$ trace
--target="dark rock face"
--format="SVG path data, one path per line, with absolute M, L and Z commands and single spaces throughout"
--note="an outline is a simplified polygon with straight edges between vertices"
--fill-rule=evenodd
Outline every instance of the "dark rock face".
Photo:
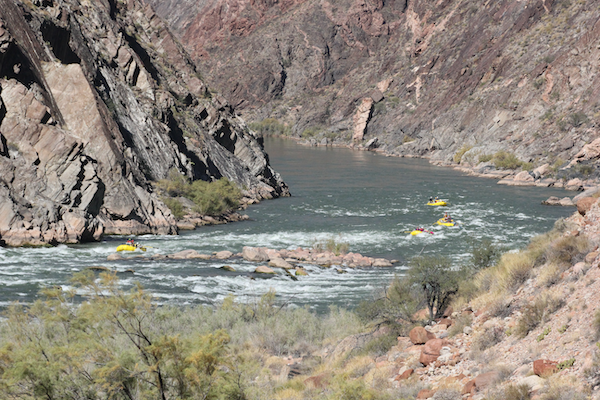
M 103 234 L 176 233 L 177 227 L 171 212 L 153 192 L 152 182 L 166 177 L 170 170 L 175 169 L 193 179 L 211 180 L 226 177 L 247 189 L 246 195 L 259 199 L 288 195 L 287 187 L 270 167 L 262 146 L 222 97 L 210 94 L 190 59 L 151 8 L 135 0 L 126 3 L 107 0 L 84 2 L 74 0 L 21 2 L 17 0 L 0 0 L 0 240 L 7 245 L 39 244 L 96 240 Z
M 378 150 L 391 154 L 424 156 L 447 162 L 464 145 L 474 146 L 469 157 L 504 150 L 514 153 L 522 160 L 538 164 L 568 161 L 599 134 L 593 116 L 598 114 L 600 87 L 598 40 L 600 36 L 599 9 L 596 1 L 582 3 L 539 0 L 524 2 L 504 0 L 482 4 L 475 1 L 338 0 L 238 1 L 144 0 L 156 6 L 159 13 L 166 18 L 206 73 L 209 83 L 217 88 L 252 122 L 273 117 L 287 124 L 295 136 L 317 132 L 316 141 L 336 135 L 338 143 L 362 144 L 378 136 Z M 369 115 L 360 109 L 366 99 L 374 103 Z

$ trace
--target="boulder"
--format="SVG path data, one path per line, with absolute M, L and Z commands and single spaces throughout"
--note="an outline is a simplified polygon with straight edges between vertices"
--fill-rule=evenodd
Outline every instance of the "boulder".
M 552 171 L 548 163 L 534 169 L 532 172 L 535 179 L 538 179 L 551 173 Z
M 123 258 L 120 254 L 116 253 L 114 253 L 107 256 L 107 261 L 113 261 L 122 260 Z
M 582 275 L 585 271 L 587 266 L 585 262 L 579 262 L 574 265 L 573 264 L 572 270 L 574 274 L 578 275 Z
M 409 333 L 409 337 L 411 342 L 416 345 L 423 344 L 432 339 L 434 339 L 437 337 L 433 333 L 429 332 L 422 327 L 419 326 L 412 329 Z
M 373 258 L 372 266 L 375 267 L 391 267 L 392 265 L 392 264 L 389 260 L 381 258 L 375 258 L 374 260 Z
M 408 368 L 410 369 L 407 369 L 403 372 L 394 378 L 395 381 L 405 380 L 407 379 L 413 374 L 414 370 L 412 368 Z
M 570 180 L 565 184 L 565 188 L 566 190 L 575 191 L 583 191 L 583 183 L 581 179 L 577 178 L 574 178 Z
M 234 254 L 230 251 L 220 251 L 216 253 L 215 254 L 215 258 L 223 260 L 223 259 L 227 259 L 232 257 L 233 255 Z
M 565 197 L 560 200 L 558 205 L 563 206 L 575 206 L 575 205 L 569 197 Z
M 444 339 L 432 339 L 427 341 L 421 350 L 421 354 L 419 360 L 422 364 L 426 366 L 436 361 L 440 354 L 441 349 L 448 344 L 448 341 Z
M 199 253 L 195 250 L 189 249 L 187 250 L 183 250 L 179 252 L 170 255 L 167 257 L 174 259 L 188 259 L 193 258 L 199 255 Z
M 464 394 L 474 395 L 475 393 L 476 388 L 475 387 L 475 379 L 472 379 L 464 385 L 462 391 L 461 389 L 461 394 L 466 395 Z
M 534 177 L 527 171 L 522 171 L 515 175 L 514 180 L 514 181 L 519 182 L 532 182 L 534 181 Z
M 258 262 L 264 262 L 269 261 L 269 257 L 264 249 L 252 247 L 245 246 L 242 250 L 242 256 L 245 260 L 249 261 Z
M 589 264 L 591 264 L 593 263 L 600 253 L 600 252 L 596 251 L 595 251 L 588 253 L 585 258 L 585 262 Z
M 592 205 L 596 203 L 598 199 L 593 197 L 587 197 L 579 199 L 576 204 L 578 213 L 584 217 L 586 214 L 590 209 Z
M 296 276 L 308 276 L 308 272 L 305 269 L 301 268 L 296 268 L 295 273 Z
M 263 274 L 276 274 L 272 269 L 266 266 L 258 266 L 255 270 L 254 272 L 256 273 Z
M 538 359 L 533 362 L 533 373 L 538 376 L 543 377 L 549 376 L 558 371 L 558 362 L 544 359 Z
M 438 325 L 446 325 L 446 327 L 448 327 L 452 326 L 453 323 L 451 319 L 447 318 L 444 318 L 438 321 Z
M 295 267 L 289 263 L 281 258 L 273 258 L 268 262 L 268 266 L 270 267 L 288 269 L 292 269 Z
M 235 272 L 235 269 L 232 267 L 228 265 L 223 265 L 225 266 L 223 266 L 219 268 L 227 271 L 234 272 Z

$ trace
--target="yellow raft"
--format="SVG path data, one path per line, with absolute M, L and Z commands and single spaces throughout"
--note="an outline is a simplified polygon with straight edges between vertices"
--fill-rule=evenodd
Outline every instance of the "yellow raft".
M 452 220 L 449 222 L 445 221 L 445 220 L 443 217 L 436 222 L 438 225 L 447 226 L 451 227 L 456 225 L 457 223 Z
M 428 233 L 433 234 L 433 232 L 428 231 L 424 230 L 420 230 L 416 229 L 412 231 L 409 233 L 413 236 L 414 236 L 418 235 L 422 233 Z
M 436 200 L 438 201 L 431 201 L 427 203 L 427 205 L 432 206 L 447 206 L 447 205 L 446 201 L 440 200 Z
M 146 248 L 142 246 L 138 247 L 139 246 L 135 246 L 124 244 L 126 245 L 119 245 L 116 250 L 117 252 L 126 251 L 134 251 L 138 249 L 142 251 L 146 251 Z

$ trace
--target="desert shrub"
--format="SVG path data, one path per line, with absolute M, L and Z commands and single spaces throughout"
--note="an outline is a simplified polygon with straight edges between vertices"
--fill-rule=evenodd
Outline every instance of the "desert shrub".
M 175 198 L 163 197 L 162 200 L 168 207 L 169 208 L 176 219 L 182 219 L 185 214 L 183 207 L 181 203 L 178 199 Z
M 333 237 L 328 238 L 322 241 L 315 241 L 312 245 L 312 247 L 315 251 L 320 252 L 328 251 L 333 253 L 339 256 L 339 255 L 348 253 L 349 249 L 349 242 L 344 242 L 338 241 Z
M 410 136 L 405 134 L 402 141 L 403 144 L 412 142 L 416 140 L 415 138 L 411 137 Z
M 536 278 L 538 286 L 547 287 L 551 286 L 557 283 L 561 280 L 562 272 L 564 272 L 564 268 L 562 268 L 558 265 L 554 263 L 544 265 L 538 272 Z
M 484 239 L 480 242 L 474 241 L 471 244 L 471 250 L 470 265 L 476 270 L 478 270 L 491 267 L 497 263 L 502 255 L 506 251 L 501 246 L 495 245 L 490 239 Z
M 385 290 L 373 299 L 361 302 L 356 310 L 357 314 L 363 323 L 367 324 L 371 323 L 388 325 L 392 326 L 397 324 L 397 321 L 405 322 L 408 326 L 415 323 L 414 316 L 418 310 L 422 309 L 425 305 L 425 299 L 420 288 L 412 284 L 407 277 L 400 278 L 396 276 Z
M 598 309 L 594 315 L 593 323 L 592 324 L 594 331 L 594 336 L 595 340 L 600 340 L 600 309 Z
M 310 127 L 302 131 L 300 136 L 305 139 L 309 139 L 315 136 L 323 130 L 318 127 Z
M 484 351 L 502 341 L 505 335 L 503 327 L 498 326 L 493 326 L 485 329 L 474 337 L 472 344 L 472 349 L 477 352 Z
M 461 161 L 464 154 L 473 148 L 473 147 L 474 146 L 465 144 L 454 154 L 453 159 L 453 161 L 458 164 L 460 164 Z
M 391 329 L 387 334 L 377 337 L 375 337 L 368 341 L 364 346 L 361 353 L 367 354 L 373 357 L 377 357 L 381 356 L 385 354 L 393 347 L 398 344 L 398 338 L 402 333 L 400 326 L 396 326 L 395 329 Z
M 587 396 L 582 393 L 578 392 L 576 388 L 570 384 L 559 381 L 557 382 L 553 382 L 550 386 L 540 397 L 541 400 L 584 400 L 588 398 Z
M 569 115 L 568 120 L 569 123 L 574 127 L 578 127 L 586 123 L 589 119 L 585 113 L 583 112 L 576 112 L 574 113 Z
M 575 237 L 571 235 L 563 236 L 552 242 L 545 252 L 545 259 L 547 262 L 554 263 L 561 265 L 565 265 L 569 266 L 579 261 L 583 260 L 585 255 L 589 249 L 589 242 L 586 236 L 579 236 Z
M 473 317 L 471 313 L 465 313 L 459 315 L 454 321 L 448 330 L 448 336 L 452 337 L 457 335 L 463 333 L 464 328 L 471 325 L 473 321 Z
M 529 400 L 531 397 L 529 392 L 529 388 L 526 384 L 518 385 L 511 384 L 506 387 L 502 390 L 502 396 L 498 399 L 509 400 Z
M 507 300 L 502 296 L 491 303 L 488 307 L 488 312 L 491 317 L 504 318 L 509 316 L 512 314 L 513 310 L 512 302 Z
M 430 320 L 442 317 L 444 312 L 450 303 L 454 295 L 458 292 L 461 279 L 465 276 L 465 270 L 453 270 L 448 257 L 434 256 L 418 256 L 412 258 L 410 262 L 410 268 L 408 271 L 408 279 L 414 285 L 421 288 L 429 313 Z
M 509 153 L 504 151 L 500 151 L 495 153 L 493 157 L 492 161 L 497 168 L 502 169 L 517 169 L 522 167 L 525 164 L 512 153 Z
M 564 306 L 564 300 L 555 298 L 548 295 L 542 295 L 523 309 L 522 314 L 515 328 L 515 334 L 521 338 L 525 337 L 528 333 L 547 320 L 552 313 Z
M 274 118 L 266 118 L 259 122 L 254 122 L 249 124 L 249 128 L 254 131 L 264 136 L 282 135 L 286 136 L 290 134 L 290 130 L 289 127 Z
M 460 391 L 454 388 L 442 388 L 437 391 L 436 392 L 432 398 L 435 400 L 461 400 L 462 396 Z
M 169 172 L 168 179 L 159 180 L 156 184 L 157 188 L 171 197 L 185 197 L 193 201 L 195 205 L 193 211 L 206 215 L 219 215 L 238 208 L 242 197 L 241 191 L 235 184 L 224 177 L 212 182 L 198 180 L 190 183 L 188 179 L 173 169 Z
M 482 154 L 478 156 L 478 160 L 480 163 L 487 162 L 491 161 L 493 159 L 493 155 L 489 154 Z
M 539 89 L 545 82 L 546 81 L 544 77 L 541 77 L 532 82 L 535 89 Z

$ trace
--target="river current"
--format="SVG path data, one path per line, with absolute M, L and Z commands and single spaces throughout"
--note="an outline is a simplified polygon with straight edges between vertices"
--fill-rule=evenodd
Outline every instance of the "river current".
M 179 260 L 146 261 L 142 260 L 110 261 L 105 260 L 125 238 L 107 237 L 100 243 L 65 245 L 49 248 L 0 248 L 0 308 L 14 301 L 32 302 L 42 287 L 57 285 L 68 288 L 71 274 L 88 267 L 99 266 L 117 270 L 124 289 L 138 281 L 154 295 L 159 303 L 186 305 L 215 303 L 232 294 L 242 301 L 252 301 L 272 288 L 277 293 L 279 301 L 324 311 L 330 304 L 352 308 L 406 270 L 407 261 L 416 254 L 441 254 L 450 256 L 456 266 L 466 261 L 471 243 L 487 238 L 510 249 L 525 247 L 531 237 L 549 230 L 558 218 L 570 215 L 575 209 L 540 205 L 541 201 L 552 195 L 562 197 L 570 194 L 560 189 L 499 186 L 495 180 L 470 177 L 452 169 L 432 166 L 426 160 L 397 158 L 346 149 L 302 147 L 291 141 L 266 138 L 265 145 L 272 165 L 289 185 L 292 197 L 262 202 L 245 210 L 251 220 L 225 225 L 204 227 L 176 236 L 139 236 L 136 240 L 150 247 L 147 254 L 167 254 L 192 248 L 203 254 L 227 249 L 237 254 L 245 246 L 263 246 L 276 249 L 306 247 L 331 238 L 349 244 L 350 251 L 366 255 L 400 260 L 394 267 L 382 269 L 344 269 L 346 273 L 340 273 L 335 269 L 306 265 L 309 275 L 296 281 L 283 274 L 268 278 L 254 277 L 252 272 L 258 264 L 235 259 L 225 261 Z M 443 227 L 433 224 L 445 211 L 460 222 L 462 227 Z M 448 201 L 449 207 L 433 207 L 425 205 L 431 195 Z M 435 233 L 412 236 L 407 233 L 419 225 Z M 232 266 L 235 273 L 218 269 L 224 265 Z

